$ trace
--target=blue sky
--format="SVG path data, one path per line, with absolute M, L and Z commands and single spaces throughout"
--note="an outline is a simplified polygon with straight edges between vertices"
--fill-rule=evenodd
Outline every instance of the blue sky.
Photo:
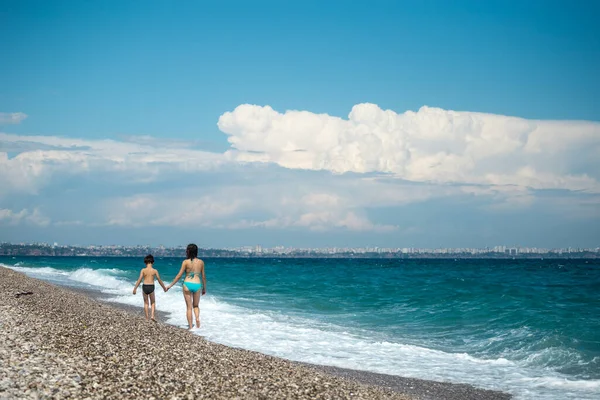
M 37 2 L 4 2 L 0 11 L 0 39 L 5 43 L 0 71 L 0 182 L 0 240 L 171 244 L 192 241 L 220 247 L 248 244 L 303 246 L 477 246 L 515 244 L 552 247 L 562 245 L 598 246 L 600 237 L 600 127 L 600 30 L 597 23 L 600 6 L 594 1 L 425 1 L 319 2 L 315 1 L 211 2 Z M 183 209 L 182 218 L 171 214 Z

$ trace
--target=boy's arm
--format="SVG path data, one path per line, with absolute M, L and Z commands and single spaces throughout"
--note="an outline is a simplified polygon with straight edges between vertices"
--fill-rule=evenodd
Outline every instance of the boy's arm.
M 202 294 L 203 296 L 206 292 L 206 283 L 205 270 L 205 266 L 203 262 L 201 271 L 203 284 L 202 290 Z
M 143 271 L 140 271 L 140 275 L 135 285 L 133 291 L 134 296 L 136 293 L 137 288 L 141 282 L 141 281 L 143 278 Z
M 178 274 L 167 288 L 167 290 L 171 288 L 181 277 L 185 270 L 185 261 L 184 261 Z
M 164 284 L 160 277 L 161 276 L 159 274 L 157 270 L 156 275 L 157 279 L 159 283 L 162 287 L 165 292 L 167 291 L 167 289 Z

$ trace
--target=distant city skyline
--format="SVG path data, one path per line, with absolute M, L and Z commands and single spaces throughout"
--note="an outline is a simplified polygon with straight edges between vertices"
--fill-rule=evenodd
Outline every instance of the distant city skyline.
M 483 249 L 471 248 L 445 248 L 433 249 L 411 248 L 380 248 L 376 247 L 358 248 L 297 248 L 280 246 L 268 249 L 258 245 L 233 248 L 199 248 L 198 256 L 205 259 L 216 258 L 332 258 L 336 259 L 351 258 L 405 259 L 518 259 L 600 259 L 600 247 L 592 248 L 570 248 L 551 249 L 498 246 Z M 180 258 L 185 255 L 185 247 L 147 246 L 119 246 L 115 245 L 105 246 L 75 246 L 41 243 L 21 244 L 0 243 L 0 257 L 132 257 L 141 258 L 151 253 L 156 259 L 172 257 Z
M 0 71 L 0 241 L 132 245 L 140 243 L 175 245 L 192 242 L 206 248 L 226 248 L 258 243 L 265 246 L 332 247 L 484 248 L 504 243 L 543 248 L 574 247 L 595 248 L 600 240 L 600 68 L 600 2 L 508 2 L 463 0 L 455 2 L 242 1 L 177 3 L 157 2 L 34 2 L 26 0 L 5 5 L 0 17 L 0 38 L 5 43 Z
M 198 247 L 203 251 L 215 250 L 220 251 L 230 251 L 245 254 L 291 254 L 299 252 L 311 252 L 325 254 L 352 253 L 374 253 L 429 254 L 449 254 L 468 253 L 475 254 L 498 253 L 511 255 L 561 253 L 576 253 L 581 252 L 600 253 L 600 245 L 591 248 L 581 247 L 565 247 L 551 248 L 529 247 L 516 245 L 510 246 L 503 245 L 489 246 L 482 248 L 465 247 L 449 248 L 425 248 L 403 247 L 380 247 L 376 246 L 354 247 L 305 247 L 283 246 L 264 247 L 259 244 L 233 247 Z M 85 245 L 38 242 L 24 242 L 18 243 L 0 242 L 0 249 L 15 247 L 33 248 L 42 247 L 56 249 L 79 248 L 91 250 L 105 250 L 109 251 L 123 249 L 148 249 L 176 251 L 185 252 L 186 245 L 171 246 L 142 244 L 128 246 L 115 244 L 111 245 Z

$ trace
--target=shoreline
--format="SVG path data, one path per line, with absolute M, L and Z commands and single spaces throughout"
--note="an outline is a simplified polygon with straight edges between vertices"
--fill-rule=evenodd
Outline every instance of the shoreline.
M 315 369 L 329 374 L 348 379 L 361 383 L 385 388 L 406 395 L 413 396 L 414 399 L 431 400 L 444 399 L 442 400 L 511 399 L 510 394 L 502 392 L 479 388 L 466 384 L 434 381 L 416 378 L 409 378 L 395 375 L 383 374 L 374 372 L 324 365 L 288 360 L 293 363 Z M 124 310 L 137 315 L 144 316 L 143 307 L 107 301 L 103 299 L 101 292 L 75 288 L 73 291 Z M 159 322 L 165 320 L 168 313 L 156 309 L 155 313 Z M 72 288 L 66 287 L 67 291 Z
M 436 400 L 483 399 L 496 400 L 512 398 L 508 393 L 476 388 L 468 385 L 432 381 L 291 361 L 250 351 L 209 342 L 197 335 L 191 335 L 187 330 L 164 323 L 167 313 L 157 309 L 158 323 L 146 321 L 142 307 L 105 301 L 99 292 L 50 284 L 0 266 L 0 276 L 10 289 L 6 293 L 7 301 L 0 309 L 0 325 L 14 328 L 9 319 L 18 322 L 20 315 L 26 315 L 25 319 L 41 312 L 54 318 L 49 324 L 31 328 L 32 332 L 8 333 L 7 345 L 22 342 L 23 337 L 40 336 L 40 346 L 51 345 L 45 352 L 55 353 L 64 349 L 65 335 L 81 347 L 88 348 L 86 340 L 101 341 L 103 335 L 110 337 L 112 346 L 118 348 L 109 352 L 110 357 L 124 359 L 117 365 L 110 364 L 123 374 L 131 375 L 138 372 L 139 363 L 132 361 L 120 342 L 125 342 L 138 351 L 129 333 L 138 332 L 141 336 L 137 340 L 147 339 L 143 333 L 148 328 L 159 337 L 161 352 L 170 356 L 184 348 L 180 340 L 202 349 L 200 354 L 211 353 L 221 361 L 223 356 L 231 362 L 224 364 L 213 359 L 210 368 L 204 372 L 219 381 L 209 396 L 204 390 L 200 394 L 191 387 L 185 386 L 185 391 L 177 396 L 193 393 L 196 397 L 225 398 L 288 398 L 387 398 Z M 139 388 L 129 380 L 125 388 L 121 387 L 118 373 L 110 384 L 117 387 L 116 397 L 141 396 L 149 397 L 143 381 Z M 90 360 L 107 360 L 107 349 L 92 346 L 86 359 L 72 359 L 72 365 L 89 364 Z M 10 361 L 9 368 L 0 368 L 0 397 L 12 392 L 5 378 L 11 376 Z M 169 375 L 160 363 L 170 363 L 159 357 L 158 367 L 173 385 L 165 385 L 173 391 L 181 387 L 181 379 L 189 379 Z M 186 365 L 195 361 L 194 353 L 184 352 L 178 360 Z M 109 325 L 96 329 L 74 329 L 73 322 L 66 318 L 76 316 L 77 326 Z M 47 389 L 53 387 L 42 381 L 31 387 L 32 382 L 27 383 L 26 390 Z M 82 385 L 82 377 L 77 385 L 70 384 L 80 390 L 79 395 L 84 396 L 90 385 Z M 17 354 L 11 361 L 21 366 L 25 360 Z M 33 294 L 15 298 L 15 293 L 30 290 Z M 102 397 L 111 397 L 111 391 L 104 390 Z M 0 358 L 6 353 L 0 344 Z M 99 384 L 92 383 L 91 387 L 95 392 Z M 91 309 L 98 316 L 87 315 Z M 57 300 L 53 302 L 45 301 L 46 297 Z M 68 369 L 70 364 L 67 360 L 64 368 Z M 253 379 L 238 380 L 240 376 Z M 167 391 L 157 397 L 167 396 Z M 26 314 L 14 312 L 18 309 Z
M 549 255 L 541 253 L 537 254 L 531 253 L 512 255 L 499 255 L 495 256 L 478 254 L 474 255 L 465 254 L 443 255 L 430 254 L 416 255 L 378 255 L 375 253 L 367 255 L 355 254 L 350 254 L 330 255 L 326 253 L 317 255 L 289 254 L 251 255 L 246 254 L 224 255 L 213 255 L 206 253 L 199 253 L 199 258 L 212 260 L 219 259 L 287 259 L 327 259 L 338 260 L 342 259 L 355 260 L 398 260 L 402 261 L 421 260 L 504 260 L 508 261 L 523 260 L 547 260 L 551 261 L 572 260 L 600 260 L 598 253 L 580 254 L 572 253 L 568 255 L 556 254 Z M 84 254 L 58 254 L 46 253 L 36 254 L 22 253 L 10 254 L 0 253 L 0 257 L 29 257 L 33 258 L 40 257 L 93 258 L 97 257 L 116 258 L 143 258 L 146 253 L 158 253 L 150 249 L 148 251 L 134 254 L 100 254 L 96 253 Z M 175 254 L 157 255 L 156 258 L 174 258 L 181 259 L 181 254 Z

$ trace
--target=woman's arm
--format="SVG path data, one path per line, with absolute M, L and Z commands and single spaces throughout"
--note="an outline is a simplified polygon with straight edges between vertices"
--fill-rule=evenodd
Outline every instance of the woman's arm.
M 136 283 L 133 290 L 133 293 L 135 296 L 137 288 L 141 282 L 141 281 L 143 278 L 143 271 L 140 271 L 140 275 L 139 278 Z
M 203 286 L 202 289 L 202 294 L 203 296 L 206 292 L 206 283 L 205 270 L 205 266 L 203 261 L 201 270 Z
M 167 290 L 171 288 L 181 277 L 183 274 L 185 270 L 185 262 L 188 260 L 185 260 L 182 264 L 180 271 L 171 283 L 167 288 Z

